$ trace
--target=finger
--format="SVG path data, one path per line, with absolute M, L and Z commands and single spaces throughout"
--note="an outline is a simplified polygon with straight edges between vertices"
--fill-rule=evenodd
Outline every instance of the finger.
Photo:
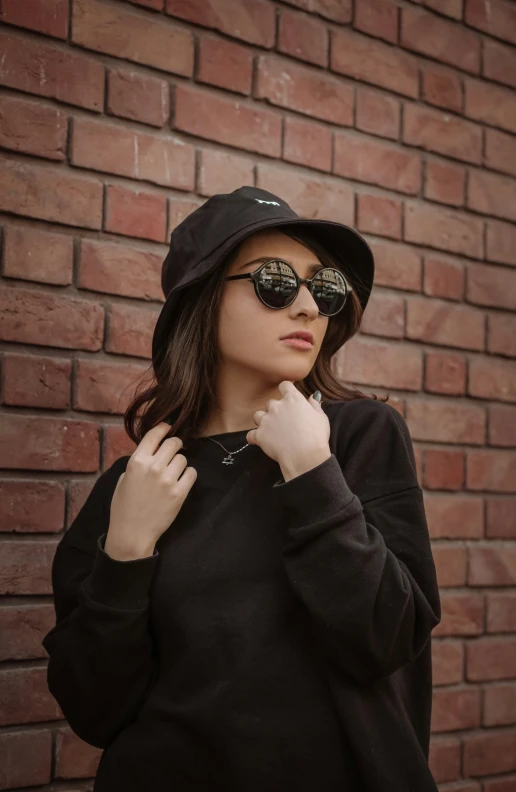
M 252 429 L 254 430 L 249 430 L 249 431 L 246 436 L 246 441 L 251 445 L 252 445 L 256 444 L 254 435 L 255 435 L 256 430 Z

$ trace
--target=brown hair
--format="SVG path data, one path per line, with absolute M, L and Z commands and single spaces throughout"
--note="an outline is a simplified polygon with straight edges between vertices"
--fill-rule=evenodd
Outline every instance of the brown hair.
M 155 371 L 144 375 L 133 399 L 124 414 L 124 425 L 130 437 L 137 445 L 149 430 L 166 419 L 171 424 L 170 436 L 180 436 L 185 446 L 199 435 L 208 418 L 215 395 L 216 378 L 220 361 L 217 339 L 219 307 L 225 284 L 225 277 L 239 251 L 237 246 L 213 273 L 182 291 L 176 315 L 171 325 L 167 347 Z M 334 320 L 330 317 L 326 333 L 318 356 L 311 371 L 303 380 L 293 383 L 306 398 L 319 388 L 323 399 L 347 401 L 366 398 L 379 399 L 375 394 L 368 394 L 343 384 L 333 375 L 332 358 L 336 351 L 359 330 L 363 312 L 359 299 L 354 288 L 349 294 L 346 305 Z M 341 262 L 339 268 L 316 237 L 306 232 L 282 227 L 281 231 L 313 251 L 324 265 L 342 269 L 352 286 L 354 281 L 346 264 Z M 138 410 L 143 406 L 143 412 L 138 416 Z M 387 395 L 380 401 L 388 401 Z

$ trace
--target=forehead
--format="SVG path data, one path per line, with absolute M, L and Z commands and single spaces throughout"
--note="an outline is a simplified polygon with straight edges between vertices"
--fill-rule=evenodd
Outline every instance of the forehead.
M 307 263 L 312 263 L 318 259 L 312 251 L 299 242 L 276 230 L 265 230 L 250 235 L 242 244 L 239 250 L 235 263 L 237 266 L 247 260 L 253 259 L 263 255 L 282 257 L 295 261 L 300 264 Z

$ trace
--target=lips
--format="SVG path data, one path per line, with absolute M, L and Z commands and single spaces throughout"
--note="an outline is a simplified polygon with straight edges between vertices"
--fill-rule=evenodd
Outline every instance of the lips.
M 293 339 L 297 338 L 308 342 L 313 345 L 313 336 L 311 332 L 305 331 L 295 331 L 288 335 L 281 338 L 280 340 Z

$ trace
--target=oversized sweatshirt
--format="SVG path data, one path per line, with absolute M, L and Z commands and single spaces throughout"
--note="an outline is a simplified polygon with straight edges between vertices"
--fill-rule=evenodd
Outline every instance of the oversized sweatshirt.
M 48 686 L 74 732 L 89 744 L 103 748 L 93 792 L 183 792 L 223 790 L 231 792 L 437 792 L 428 764 L 432 694 L 431 632 L 441 619 L 439 592 L 411 439 L 405 419 L 388 403 L 361 399 L 321 403 L 331 424 L 330 458 L 286 482 L 278 464 L 253 444 L 233 456 L 233 464 L 222 464 L 227 454 L 215 439 L 231 452 L 245 446 L 247 430 L 198 438 L 181 450 L 199 475 L 177 517 L 157 542 L 152 556 L 119 562 L 104 551 L 114 488 L 130 457 L 121 457 L 98 477 L 84 505 L 58 544 L 52 568 L 56 624 L 42 641 L 48 655 Z

